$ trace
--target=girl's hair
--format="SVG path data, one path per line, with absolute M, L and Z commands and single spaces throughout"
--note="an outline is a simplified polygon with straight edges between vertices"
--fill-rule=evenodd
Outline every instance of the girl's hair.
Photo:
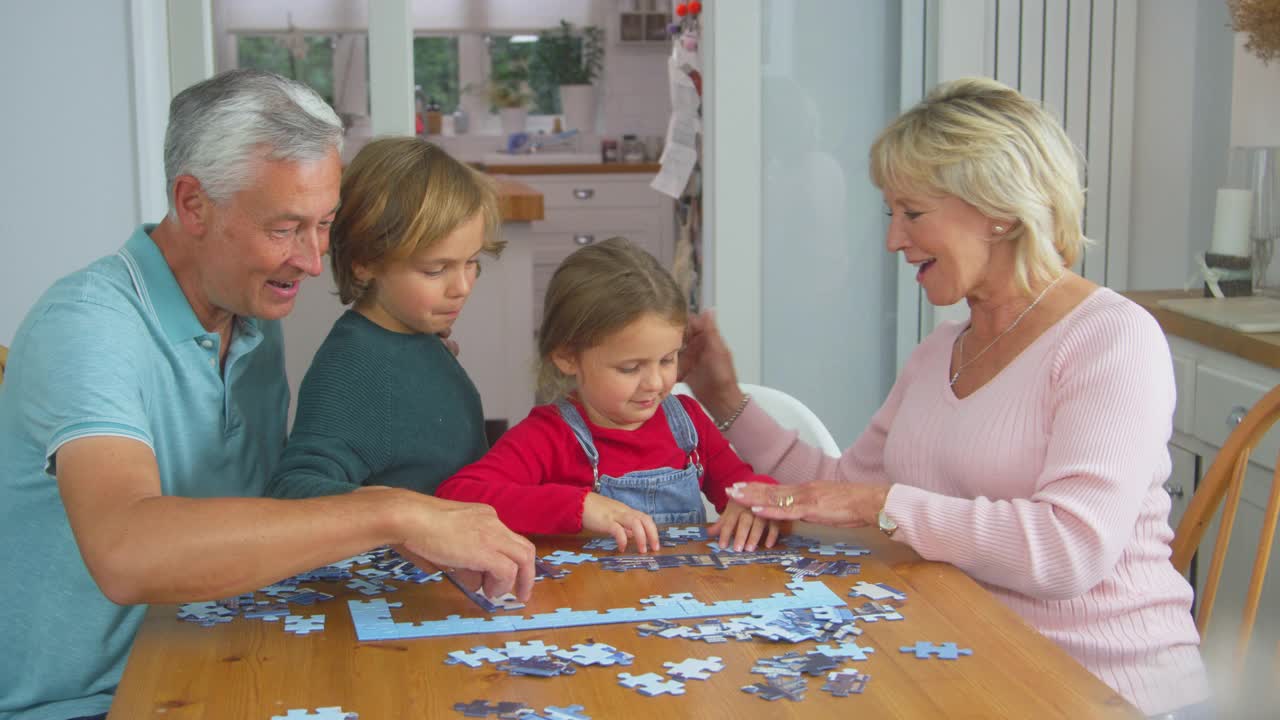
M 576 250 L 562 262 L 551 278 L 545 296 L 543 315 L 538 337 L 538 396 L 546 402 L 562 397 L 572 388 L 571 379 L 560 372 L 551 359 L 554 352 L 565 351 L 577 354 L 596 346 L 643 315 L 653 313 L 678 325 L 686 325 L 688 317 L 687 300 L 670 274 L 653 256 L 620 236 Z
M 223 72 L 184 90 L 171 100 L 164 149 L 164 159 L 170 216 L 174 216 L 173 190 L 178 175 L 194 175 L 213 202 L 225 202 L 250 180 L 256 160 L 316 161 L 343 147 L 343 126 L 337 115 L 314 90 L 301 83 L 267 72 L 247 68 Z
M 939 85 L 925 99 L 902 115 L 881 132 L 870 150 L 870 174 L 877 188 L 908 194 L 949 195 L 962 199 L 990 218 L 1017 220 L 1006 237 L 1016 244 L 1016 281 L 1024 292 L 1061 274 L 1064 267 L 1074 265 L 1088 240 L 1083 236 L 1081 222 L 1084 198 L 1077 152 L 1060 124 L 1042 106 L 1004 85 L 986 78 L 965 78 Z
M 479 213 L 484 219 L 484 252 L 498 257 L 506 243 L 497 238 L 501 220 L 496 188 L 490 178 L 463 164 L 432 143 L 410 136 L 377 139 L 364 146 L 344 172 L 341 185 L 341 203 L 331 230 L 331 264 L 342 304 L 359 303 L 372 286 L 356 277 L 356 266 L 377 267 L 405 258 L 438 242 Z

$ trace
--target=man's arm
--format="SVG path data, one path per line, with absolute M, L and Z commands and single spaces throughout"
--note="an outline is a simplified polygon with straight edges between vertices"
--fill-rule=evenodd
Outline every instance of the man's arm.
M 528 540 L 507 530 L 488 506 L 442 500 L 410 491 L 387 488 L 366 488 L 348 495 L 297 500 L 250 498 L 195 499 L 162 495 L 159 470 L 150 447 L 132 438 L 97 436 L 69 441 L 56 452 L 57 482 L 76 540 L 89 571 L 108 599 L 120 604 L 175 602 L 215 599 L 254 590 L 293 574 L 342 559 L 382 544 L 403 545 L 410 553 L 440 565 L 483 572 L 483 588 L 491 597 L 510 592 L 527 599 L 533 583 L 535 547 Z

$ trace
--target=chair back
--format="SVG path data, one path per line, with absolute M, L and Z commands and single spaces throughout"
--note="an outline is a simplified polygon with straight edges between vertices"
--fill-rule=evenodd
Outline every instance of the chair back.
M 770 387 L 746 383 L 739 383 L 742 391 L 751 395 L 758 405 L 784 428 L 797 431 L 800 439 L 822 450 L 825 454 L 838 457 L 842 454 L 842 450 L 818 416 L 798 399 L 780 390 Z
M 1259 400 L 1230 434 L 1202 479 L 1179 524 L 1173 541 L 1171 561 L 1179 572 L 1186 574 L 1206 532 L 1220 506 L 1222 511 L 1218 532 L 1196 615 L 1196 627 L 1204 639 L 1213 610 L 1251 454 L 1266 433 L 1280 418 L 1280 386 L 1276 386 Z M 1280 510 L 1280 462 L 1273 474 L 1268 503 L 1264 516 L 1233 655 L 1234 670 L 1238 677 L 1243 671 L 1250 639 L 1255 625 Z

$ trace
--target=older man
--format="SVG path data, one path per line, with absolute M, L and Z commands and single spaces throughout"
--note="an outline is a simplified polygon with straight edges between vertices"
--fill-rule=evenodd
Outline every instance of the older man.
M 6 581 L 0 603 L 0 719 L 71 718 L 106 712 L 146 603 L 204 600 L 236 594 L 382 544 L 396 544 L 435 563 L 480 571 L 488 592 L 527 595 L 532 584 L 533 546 L 501 525 L 490 509 L 387 488 L 369 488 L 344 496 L 299 500 L 267 500 L 259 497 L 285 441 L 288 397 L 278 320 L 291 312 L 302 279 L 320 274 L 330 225 L 339 200 L 341 125 L 331 109 L 307 87 L 267 73 L 234 70 L 192 87 L 174 98 L 164 147 L 170 212 L 158 225 L 138 227 L 121 250 L 57 282 L 33 307 L 15 336 L 0 403 L 0 575 Z

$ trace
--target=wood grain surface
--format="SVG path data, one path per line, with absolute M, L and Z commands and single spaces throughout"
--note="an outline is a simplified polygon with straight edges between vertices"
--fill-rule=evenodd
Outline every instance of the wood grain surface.
M 338 597 L 303 610 L 302 614 L 325 613 L 325 631 L 301 637 L 286 633 L 280 623 L 239 618 L 208 629 L 176 619 L 176 605 L 152 606 L 138 636 L 109 719 L 220 720 L 230 718 L 267 719 L 288 709 L 339 706 L 364 720 L 464 717 L 452 705 L 477 699 L 521 701 L 535 709 L 580 704 L 593 719 L 628 717 L 709 718 L 774 717 L 977 718 L 1139 718 L 1138 712 L 1046 638 L 1036 633 L 980 586 L 950 565 L 922 561 L 912 551 L 872 530 L 843 531 L 798 527 L 797 533 L 869 546 L 860 575 L 823 579 L 842 598 L 856 581 L 884 582 L 908 594 L 900 609 L 906 620 L 869 622 L 855 642 L 876 649 L 867 661 L 843 663 L 871 676 L 864 694 L 838 698 L 820 689 L 826 678 L 810 678 L 804 701 L 766 701 L 739 689 L 763 678 L 750 672 L 754 659 L 813 649 L 815 643 L 728 642 L 719 644 L 638 635 L 634 625 L 623 624 L 399 641 L 359 642 L 355 637 L 346 600 L 366 598 L 335 583 L 307 583 Z M 758 598 L 785 591 L 789 576 L 775 565 L 751 565 L 726 569 L 692 568 L 615 573 L 589 563 L 568 567 L 568 577 L 539 581 L 525 615 L 567 607 L 602 610 L 638 606 L 640 598 L 688 591 L 702 601 Z M 511 677 L 488 663 L 479 669 L 443 663 L 448 651 L 537 640 L 566 649 L 589 639 L 606 642 L 637 656 L 630 667 L 580 667 L 574 675 L 551 678 Z M 617 684 L 617 672 L 664 672 L 663 661 L 720 656 L 727 667 L 706 681 L 688 680 L 683 696 L 646 697 Z M 401 588 L 386 599 L 405 603 L 392 615 L 400 622 L 484 614 L 448 582 L 414 585 L 392 582 Z M 974 654 L 955 661 L 917 659 L 898 650 L 919 640 L 954 641 Z M 540 556 L 557 549 L 580 550 L 581 537 L 536 537 Z M 706 552 L 702 544 L 688 544 L 663 553 Z

